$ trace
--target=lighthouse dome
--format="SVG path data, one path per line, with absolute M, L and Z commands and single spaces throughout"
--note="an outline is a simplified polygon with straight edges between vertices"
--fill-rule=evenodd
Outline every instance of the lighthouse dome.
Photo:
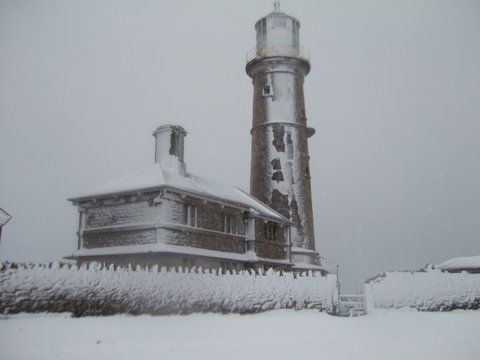
M 255 25 L 256 33 L 256 40 L 255 57 L 280 56 L 303 57 L 301 51 L 299 37 L 300 22 L 295 18 L 279 10 L 279 3 L 275 1 L 275 10 L 266 16 L 258 20 Z

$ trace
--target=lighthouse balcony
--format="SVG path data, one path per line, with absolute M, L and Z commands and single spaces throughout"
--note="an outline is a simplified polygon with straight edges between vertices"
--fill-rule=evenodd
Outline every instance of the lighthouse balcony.
M 247 52 L 246 57 L 246 63 L 263 58 L 270 57 L 275 57 L 279 56 L 290 57 L 298 58 L 304 61 L 309 62 L 310 58 L 310 54 L 303 46 L 297 47 L 285 45 L 274 45 L 268 46 L 260 47 L 257 46 Z

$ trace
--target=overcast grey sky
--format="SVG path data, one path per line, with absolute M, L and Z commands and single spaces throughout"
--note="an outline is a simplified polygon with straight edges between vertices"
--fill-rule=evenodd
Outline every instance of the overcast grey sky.
M 270 0 L 217 1 L 33 0 L 0 0 L 0 204 L 14 219 L 3 229 L 0 260 L 42 261 L 60 258 L 73 252 L 76 242 L 77 212 L 65 199 L 150 165 L 154 158 L 154 140 L 150 133 L 162 123 L 182 124 L 189 133 L 186 139 L 186 168 L 195 174 L 249 190 L 252 85 L 244 70 L 246 52 L 255 45 L 254 22 L 273 8 Z M 317 250 L 333 264 L 340 264 L 341 284 L 348 288 L 373 275 L 392 269 L 415 269 L 456 256 L 480 255 L 480 0 L 411 0 L 321 1 L 283 0 L 281 9 L 301 20 L 301 43 L 310 51 L 312 70 L 305 82 L 307 117 L 318 133 L 309 140 Z

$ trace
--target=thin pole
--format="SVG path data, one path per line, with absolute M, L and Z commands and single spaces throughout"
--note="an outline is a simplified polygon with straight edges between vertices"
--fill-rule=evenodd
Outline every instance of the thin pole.
M 337 263 L 337 269 L 336 273 L 337 277 L 337 287 L 338 293 L 340 296 L 340 289 L 339 274 L 339 266 Z

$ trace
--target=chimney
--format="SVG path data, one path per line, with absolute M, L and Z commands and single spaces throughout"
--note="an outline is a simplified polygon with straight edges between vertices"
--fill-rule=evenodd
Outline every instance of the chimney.
M 156 141 L 155 146 L 155 162 L 160 164 L 163 169 L 185 176 L 186 172 L 186 166 L 184 162 L 184 138 L 187 133 L 181 126 L 175 125 L 164 125 L 157 128 L 153 133 Z

